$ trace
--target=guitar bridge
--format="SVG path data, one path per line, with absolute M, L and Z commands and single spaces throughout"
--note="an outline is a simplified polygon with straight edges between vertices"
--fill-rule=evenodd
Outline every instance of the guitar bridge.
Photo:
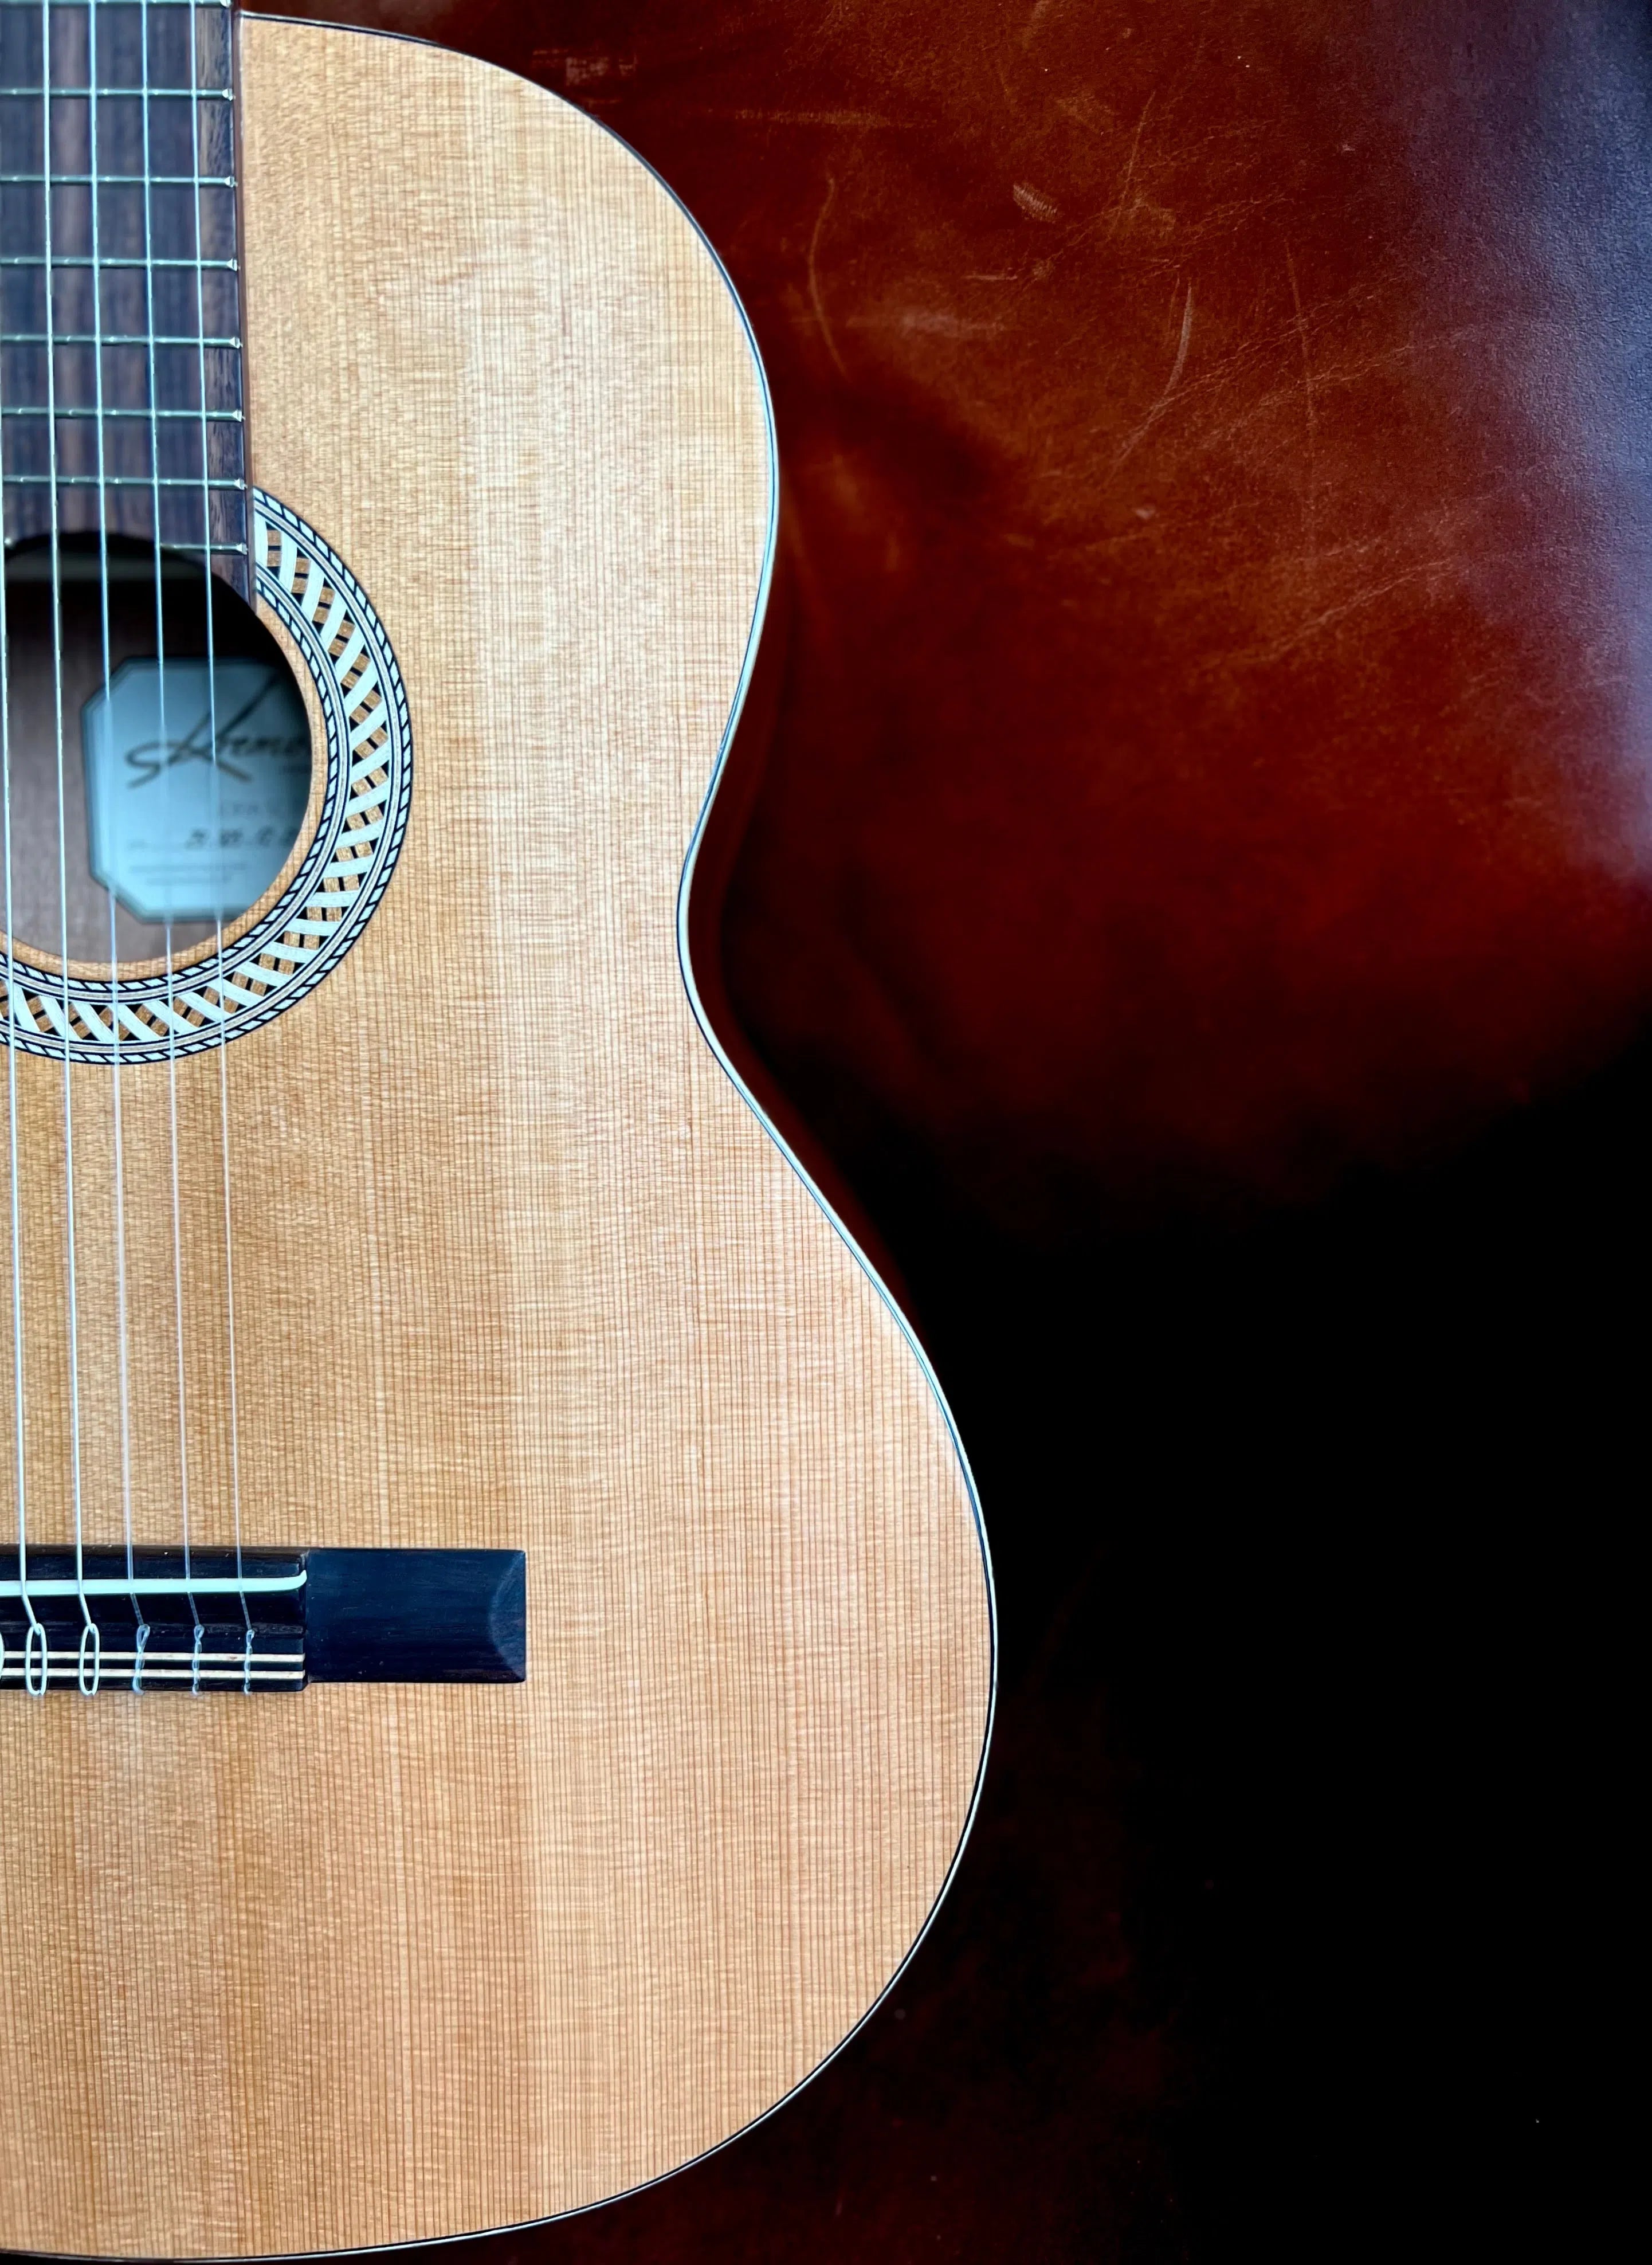
M 0 1554 L 0 1690 L 193 1693 L 296 1692 L 318 1681 L 513 1682 L 527 1676 L 525 1555 L 500 1550 L 323 1549 L 298 1551 L 30 1548 Z

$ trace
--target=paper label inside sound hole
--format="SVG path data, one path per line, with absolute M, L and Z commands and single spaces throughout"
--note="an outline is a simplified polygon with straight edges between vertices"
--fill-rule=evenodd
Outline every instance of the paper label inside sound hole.
M 82 717 L 91 863 L 93 876 L 139 919 L 156 922 L 235 918 L 252 905 L 275 878 L 297 836 L 309 800 L 310 760 L 309 723 L 302 701 L 286 674 L 256 659 L 128 660 L 84 706 Z

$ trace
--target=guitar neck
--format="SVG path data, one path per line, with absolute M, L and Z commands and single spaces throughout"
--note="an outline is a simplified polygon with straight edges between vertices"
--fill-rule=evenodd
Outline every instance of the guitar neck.
M 89 0 L 78 6 L 0 0 L 0 113 L 5 253 L 0 274 L 4 531 L 7 544 L 57 535 L 120 534 L 203 557 L 245 596 L 248 585 L 232 22 L 228 0 Z

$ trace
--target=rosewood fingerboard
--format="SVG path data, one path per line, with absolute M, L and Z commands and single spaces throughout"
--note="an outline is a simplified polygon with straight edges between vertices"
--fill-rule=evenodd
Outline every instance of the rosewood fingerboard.
M 249 587 L 235 167 L 234 53 L 229 0 L 0 0 L 0 426 L 3 429 L 5 542 L 105 530 L 202 556 L 244 596 Z

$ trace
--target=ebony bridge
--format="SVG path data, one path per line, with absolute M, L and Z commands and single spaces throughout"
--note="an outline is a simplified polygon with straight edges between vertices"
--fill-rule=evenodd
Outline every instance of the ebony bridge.
M 527 1677 L 525 1555 L 503 1550 L 317 1549 L 300 1551 L 89 1548 L 28 1548 L 20 1572 L 18 1550 L 0 1553 L 0 1689 L 199 1693 L 295 1692 L 316 1681 L 513 1682 Z

